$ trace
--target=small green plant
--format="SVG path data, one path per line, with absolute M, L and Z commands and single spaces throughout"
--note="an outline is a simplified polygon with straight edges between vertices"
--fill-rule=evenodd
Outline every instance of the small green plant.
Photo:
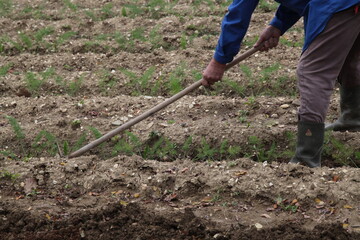
M 214 160 L 215 154 L 217 153 L 217 149 L 216 148 L 212 148 L 208 142 L 207 142 L 205 138 L 202 138 L 201 145 L 198 149 L 197 147 L 197 154 L 195 158 L 197 160 Z
M 0 67 L 0 77 L 2 77 L 6 75 L 7 73 L 8 75 L 8 73 L 13 66 L 13 63 L 9 63 L 9 64 L 4 65 Z
M 246 96 L 245 93 L 246 90 L 244 86 L 241 85 L 237 82 L 232 80 L 226 79 L 222 82 L 226 85 L 226 86 L 230 88 L 230 90 L 234 92 L 237 96 L 244 97 Z
M 35 153 L 37 156 L 43 153 L 44 151 L 48 153 L 52 156 L 55 156 L 58 152 L 58 148 L 57 141 L 56 137 L 49 132 L 45 130 L 43 130 L 35 137 L 34 142 L 32 145 L 32 147 L 35 152 Z
M 127 11 L 127 15 L 132 18 L 134 18 L 143 14 L 144 13 L 144 9 L 139 6 L 141 5 L 134 3 L 136 4 L 131 3 L 129 4 L 125 4 L 124 7 Z
M 128 15 L 127 11 L 125 7 L 124 6 L 121 10 L 121 14 L 123 17 L 127 17 Z
M 279 196 L 275 201 L 276 205 L 281 208 L 281 209 L 285 211 L 289 211 L 293 213 L 296 213 L 298 209 L 298 205 L 296 203 L 298 202 L 290 202 L 290 201 Z
M 266 147 L 262 140 L 255 136 L 249 136 L 248 140 L 248 144 L 250 147 L 251 152 L 252 150 L 252 156 L 256 161 L 261 162 L 267 161 L 270 162 L 277 159 L 279 154 L 278 155 L 275 142 L 271 143 L 270 147 Z
M 259 80 L 262 82 L 269 80 L 270 76 L 275 72 L 280 69 L 280 64 L 278 63 L 276 63 L 272 65 L 268 67 L 267 67 L 260 72 L 261 76 Z
M 16 154 L 10 151 L 1 151 L 0 149 L 0 155 L 3 155 L 5 158 L 13 160 L 18 160 L 18 158 Z
M 128 84 L 134 88 L 132 95 L 139 96 L 137 95 L 146 94 L 144 95 L 148 94 L 150 80 L 153 76 L 155 71 L 155 67 L 153 66 L 152 66 L 145 71 L 143 75 L 139 76 L 135 74 L 135 73 L 125 69 L 120 69 L 121 72 L 128 77 L 130 81 L 129 82 Z
M 78 6 L 70 1 L 71 0 L 63 0 L 64 5 L 68 8 L 74 12 L 76 12 L 78 10 Z
M 0 170 L 0 178 L 6 179 L 14 181 L 21 175 L 17 173 L 12 173 L 5 169 L 1 169 L 3 170 Z
M 323 149 L 324 155 L 328 155 L 333 159 L 335 160 L 333 161 L 341 166 L 352 166 L 357 167 L 360 162 L 355 160 L 359 160 L 357 157 L 360 155 L 355 153 L 357 152 L 350 146 L 337 139 L 330 133 L 326 133 L 325 136 L 324 147 Z
M 183 153 L 184 157 L 188 157 L 189 154 L 191 150 L 193 142 L 192 136 L 191 136 L 187 137 L 187 138 L 181 148 L 181 149 Z
M 37 43 L 41 43 L 45 41 L 44 40 L 45 37 L 50 35 L 54 33 L 56 31 L 51 27 L 44 27 L 46 28 L 39 29 L 34 35 L 34 37 Z
M 181 36 L 180 41 L 180 46 L 182 49 L 186 49 L 187 47 L 188 42 L 187 37 L 185 33 L 184 32 Z
M 68 94 L 72 96 L 75 96 L 79 91 L 81 89 L 84 78 L 84 77 L 82 74 L 81 76 L 75 79 L 68 84 Z
M 54 49 L 57 51 L 59 47 L 67 42 L 78 33 L 71 31 L 67 31 L 69 32 L 66 32 L 60 35 L 56 40 L 53 45 Z
M 83 133 L 77 141 L 76 141 L 72 150 L 74 151 L 79 149 L 83 146 L 87 139 L 86 138 L 85 132 L 84 135 Z
M 23 33 L 21 33 L 20 32 L 19 37 L 23 45 L 24 46 L 26 46 L 23 48 L 30 49 L 31 49 L 33 45 L 33 43 L 30 37 L 27 35 Z
M 131 40 L 126 39 L 126 38 L 122 33 L 116 32 L 114 35 L 115 42 L 116 42 L 121 50 L 126 50 L 130 51 L 132 50 L 134 46 L 134 42 Z
M 109 18 L 111 18 L 115 16 L 115 13 L 113 11 L 113 3 L 106 3 L 101 9 L 101 13 L 102 13 L 101 17 L 103 20 Z
M 164 41 L 162 37 L 162 34 L 158 32 L 160 27 L 159 25 L 155 25 L 157 26 L 153 27 L 149 33 L 149 40 L 147 40 L 151 43 L 152 49 L 156 49 L 162 47 L 165 49 L 168 49 L 169 45 L 168 47 L 169 44 Z
M 98 73 L 99 77 L 100 80 L 98 84 L 101 89 L 103 92 L 107 92 L 113 88 L 118 81 L 110 71 L 104 69 Z
M 66 156 L 70 154 L 70 147 L 68 141 L 64 141 L 63 146 L 63 152 L 64 156 Z
M 144 37 L 145 28 L 143 27 L 138 27 L 134 29 L 130 34 L 130 38 L 135 40 L 139 40 L 143 42 L 146 40 L 145 35 Z
M 182 84 L 183 80 L 184 82 L 185 74 L 185 65 L 186 64 L 182 63 L 171 73 L 170 72 L 170 77 L 169 75 L 167 86 L 169 91 L 172 95 L 177 93 L 181 91 L 183 89 Z
M 37 74 L 36 74 L 32 72 L 27 72 L 25 75 L 25 80 L 26 86 L 29 91 L 33 93 L 37 93 L 46 81 L 50 80 L 49 79 L 55 75 L 55 71 L 53 68 L 49 68 L 44 71 Z
M 260 0 L 258 5 L 259 9 L 260 9 L 265 12 L 271 12 L 275 11 L 278 7 L 279 4 L 278 3 L 267 0 Z
M 6 116 L 6 117 L 8 120 L 14 132 L 17 139 L 18 140 L 22 142 L 25 138 L 25 135 L 20 125 L 16 119 L 10 116 Z
M 94 21 L 94 22 L 99 20 L 99 19 L 93 11 L 87 10 L 83 12 L 85 13 L 85 15 L 93 21 Z
M 11 0 L 0 0 L 0 17 L 9 15 L 12 12 L 13 8 L 13 1 Z
M 35 73 L 31 72 L 27 72 L 25 76 L 26 85 L 28 90 L 33 93 L 37 92 L 43 84 L 44 82 L 43 80 L 38 78 Z

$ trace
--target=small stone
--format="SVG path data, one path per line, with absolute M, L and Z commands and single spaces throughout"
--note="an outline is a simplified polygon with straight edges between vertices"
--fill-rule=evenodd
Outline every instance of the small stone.
M 280 108 L 285 109 L 289 108 L 291 106 L 288 104 L 284 104 L 280 106 Z
M 276 114 L 272 114 L 271 117 L 272 118 L 278 118 L 279 117 L 278 114 L 274 113 Z
M 124 122 L 128 121 L 129 118 L 125 116 L 121 117 L 120 120 Z
M 111 123 L 113 126 L 118 126 L 122 125 L 122 121 L 118 120 L 115 121 Z
M 215 234 L 213 237 L 214 239 L 218 239 L 222 237 L 223 236 L 219 233 Z
M 298 99 L 295 100 L 291 103 L 296 106 L 300 106 L 300 100 Z
M 260 223 L 256 223 L 255 226 L 258 230 L 263 228 L 263 227 Z

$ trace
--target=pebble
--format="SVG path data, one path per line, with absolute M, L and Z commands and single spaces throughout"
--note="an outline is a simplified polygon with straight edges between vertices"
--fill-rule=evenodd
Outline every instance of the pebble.
M 285 109 L 289 108 L 291 106 L 288 104 L 284 104 L 280 106 L 280 108 Z
M 122 121 L 118 120 L 111 123 L 113 126 L 118 126 L 122 125 Z
M 121 117 L 120 120 L 124 122 L 128 121 L 129 118 L 125 116 Z
M 262 229 L 263 227 L 260 223 L 256 223 L 255 226 L 257 229 Z

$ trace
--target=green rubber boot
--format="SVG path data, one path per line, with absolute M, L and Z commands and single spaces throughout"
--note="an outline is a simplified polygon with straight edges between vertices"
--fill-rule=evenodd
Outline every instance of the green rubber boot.
M 324 139 L 324 123 L 307 122 L 299 121 L 298 124 L 297 146 L 295 156 L 291 159 L 290 163 L 298 163 L 306 165 L 312 168 L 317 167 L 321 167 L 321 156 Z
M 340 104 L 341 112 L 340 116 L 338 120 L 331 124 L 326 124 L 325 130 L 342 131 L 360 131 L 360 85 L 355 87 L 340 87 Z

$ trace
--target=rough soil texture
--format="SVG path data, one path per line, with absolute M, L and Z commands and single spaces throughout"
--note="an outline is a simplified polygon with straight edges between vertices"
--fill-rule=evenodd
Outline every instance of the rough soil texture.
M 272 159 L 271 149 L 294 151 L 294 139 L 287 136 L 296 133 L 296 111 L 299 103 L 296 91 L 295 73 L 297 60 L 301 53 L 301 47 L 294 43 L 302 40 L 301 22 L 283 38 L 289 42 L 282 42 L 277 48 L 266 53 L 256 53 L 242 63 L 252 70 L 253 85 L 248 83 L 250 77 L 243 68 L 235 67 L 226 74 L 226 78 L 234 80 L 240 86 L 246 86 L 239 96 L 235 90 L 220 84 L 214 87 L 222 90 L 215 92 L 201 88 L 131 128 L 132 132 L 142 141 L 149 141 L 149 135 L 154 132 L 179 146 L 192 136 L 193 150 L 174 159 L 164 156 L 151 160 L 136 154 L 112 154 L 113 140 L 80 157 L 69 159 L 63 154 L 62 143 L 67 140 L 71 150 L 83 134 L 87 142 L 95 139 L 88 129 L 89 125 L 104 133 L 162 102 L 172 94 L 164 81 L 180 66 L 184 66 L 181 75 L 183 88 L 195 81 L 193 72 L 201 73 L 212 56 L 219 32 L 221 19 L 226 10 L 224 1 L 205 1 L 196 6 L 196 1 L 179 1 L 169 10 L 158 7 L 131 16 L 132 11 L 123 11 L 132 1 L 101 1 L 87 0 L 69 1 L 78 7 L 73 11 L 64 1 L 31 1 L 17 0 L 12 10 L 0 18 L 0 33 L 16 41 L 19 33 L 31 34 L 47 26 L 54 28 L 54 34 L 47 36 L 37 44 L 20 49 L 9 43 L 3 44 L 0 59 L 0 66 L 11 65 L 7 73 L 0 77 L 0 152 L 11 152 L 17 157 L 0 154 L 0 233 L 2 239 L 242 239 L 360 239 L 360 172 L 357 163 L 344 166 L 333 157 L 324 156 L 322 168 L 315 169 L 287 163 L 291 155 L 280 155 Z M 204 146 L 204 139 L 212 146 L 219 146 L 225 139 L 230 146 L 237 146 L 244 150 L 233 158 L 223 158 L 218 155 L 210 159 L 198 161 L 194 151 Z M 119 45 L 108 36 L 115 32 L 131 37 L 134 29 L 142 27 L 146 38 L 150 38 L 153 27 L 157 26 L 157 43 L 137 39 L 133 45 Z M 54 135 L 59 143 L 55 155 L 44 150 L 34 153 L 34 139 L 43 129 Z M 260 8 L 254 14 L 247 38 L 250 42 L 267 24 L 274 12 Z M 50 68 L 54 69 L 61 82 L 52 77 L 37 90 L 30 90 L 25 77 L 29 72 L 42 73 Z M 153 65 L 156 70 L 145 90 L 139 85 L 129 85 L 130 78 L 119 69 L 126 69 L 140 76 Z M 350 147 L 359 150 L 359 133 L 329 133 Z M 339 110 L 338 91 L 335 91 L 329 111 L 328 121 L 336 120 Z M 52 48 L 45 44 L 56 42 L 56 37 L 69 30 L 76 33 L 70 39 Z M 11 116 L 18 121 L 25 136 L 18 138 L 6 116 Z M 261 70 L 278 63 L 280 68 L 265 79 Z M 81 86 L 74 90 L 64 83 L 77 82 L 81 78 Z M 105 15 L 104 5 L 112 3 L 111 14 Z M 149 9 L 146 0 L 135 2 L 144 9 Z M 251 136 L 261 140 L 261 146 L 249 142 Z M 157 83 L 161 83 L 156 92 L 148 90 Z M 287 80 L 275 88 L 274 81 Z M 269 88 L 277 94 L 266 94 Z M 242 51 L 252 46 L 244 44 Z M 91 9 L 96 15 L 87 14 Z M 181 42 L 184 35 L 187 43 Z M 174 1 L 160 1 L 168 4 Z M 260 146 L 267 152 L 260 152 Z

